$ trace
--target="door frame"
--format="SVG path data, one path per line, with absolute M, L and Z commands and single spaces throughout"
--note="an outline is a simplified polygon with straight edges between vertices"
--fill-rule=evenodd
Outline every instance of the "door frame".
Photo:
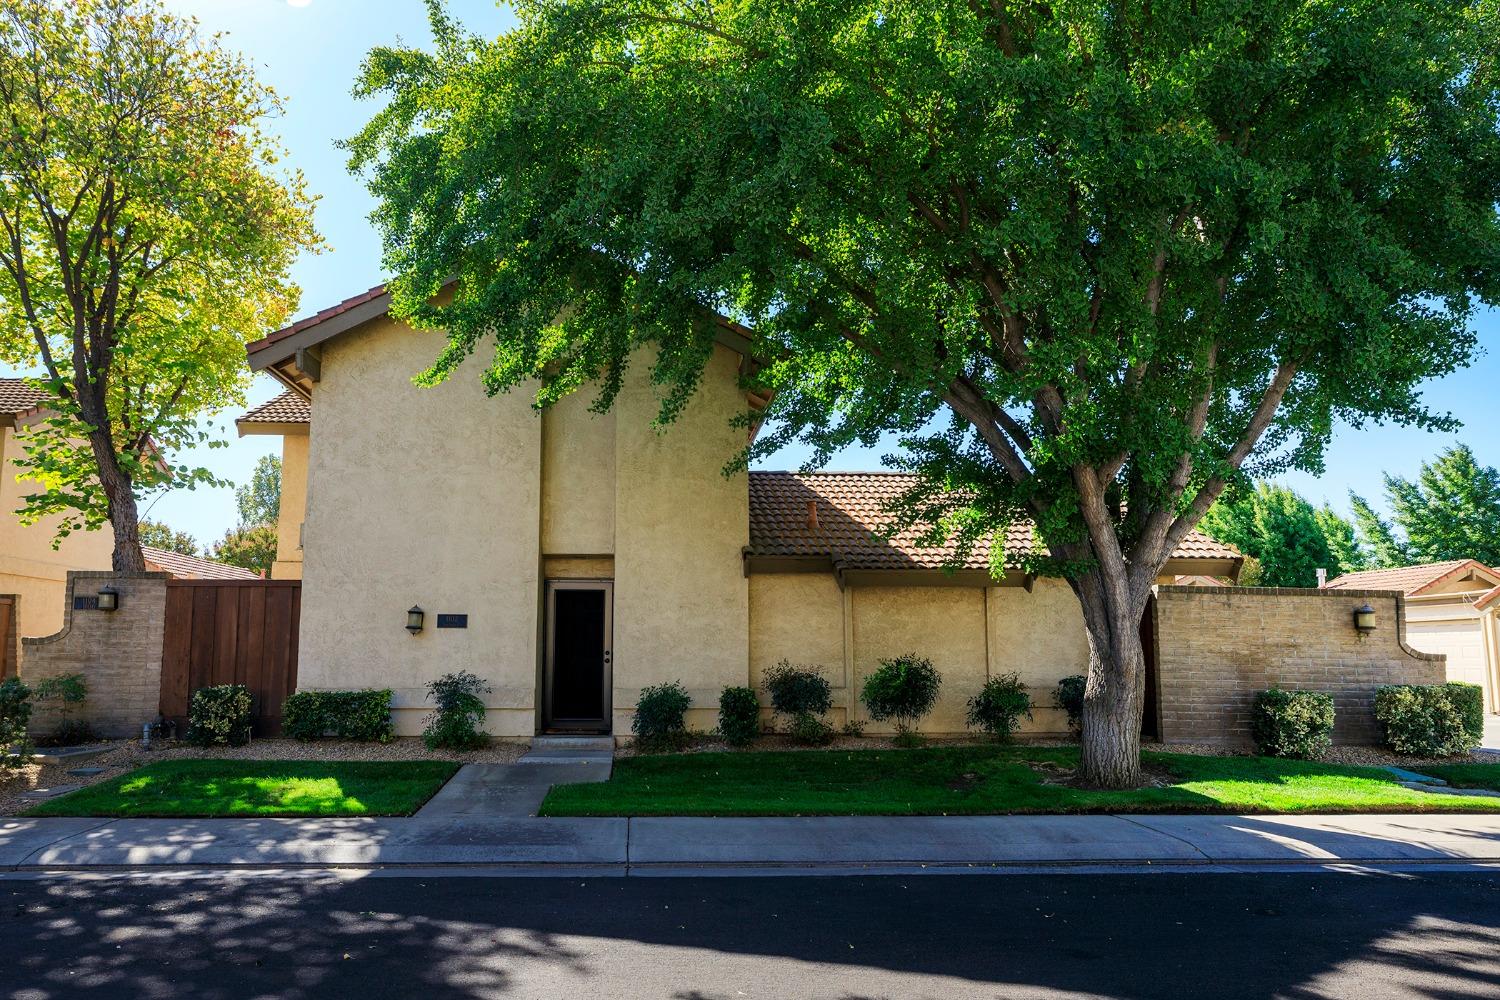
M 594 727 L 562 725 L 554 718 L 553 709 L 555 651 L 556 597 L 558 590 L 596 590 L 604 593 L 602 693 L 603 716 L 597 730 L 599 735 L 611 735 L 613 727 L 612 691 L 613 681 L 613 579 L 547 579 L 545 583 L 544 616 L 544 653 L 542 683 L 543 705 L 541 728 L 543 732 L 562 730 L 581 732 Z

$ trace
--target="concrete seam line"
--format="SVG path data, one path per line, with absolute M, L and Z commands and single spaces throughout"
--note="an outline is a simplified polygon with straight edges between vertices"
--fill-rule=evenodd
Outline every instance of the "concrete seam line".
M 64 841 L 96 831 L 115 822 L 116 817 L 110 817 L 95 825 L 65 834 L 45 844 L 40 845 L 21 859 L 16 865 L 12 866 L 12 870 L 18 870 L 28 866 L 28 862 L 37 854 Z
M 1125 814 L 1113 814 L 1118 818 L 1138 827 L 1179 842 L 1188 847 L 1207 861 L 1215 860 L 1197 845 L 1180 836 L 1170 833 L 1136 820 Z

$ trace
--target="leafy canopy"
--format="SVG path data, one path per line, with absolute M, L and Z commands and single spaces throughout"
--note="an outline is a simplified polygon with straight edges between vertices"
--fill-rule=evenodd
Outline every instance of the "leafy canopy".
M 216 561 L 252 570 L 268 577 L 276 557 L 278 539 L 275 525 L 269 524 L 254 525 L 241 525 L 227 531 L 223 538 L 214 544 L 208 553 L 208 557 Z
M 280 147 L 264 128 L 281 109 L 275 92 L 256 83 L 249 64 L 198 33 L 196 23 L 166 14 L 157 0 L 0 0 L 0 360 L 39 372 L 55 417 L 26 434 L 26 457 L 17 464 L 46 488 L 25 498 L 24 519 L 60 516 L 60 534 L 113 520 L 117 539 L 135 536 L 135 492 L 215 481 L 208 471 L 170 463 L 171 452 L 206 439 L 194 417 L 242 402 L 248 379 L 243 350 L 245 341 L 280 323 L 296 305 L 298 290 L 286 277 L 298 250 L 318 248 L 301 174 L 279 171 Z
M 1394 524 L 1381 518 L 1362 497 L 1351 494 L 1362 541 L 1373 553 L 1374 566 L 1383 567 L 1457 559 L 1475 559 L 1489 566 L 1500 566 L 1500 470 L 1479 464 L 1469 446 L 1460 444 L 1445 451 L 1430 463 L 1422 463 L 1415 481 L 1388 474 L 1384 478 L 1386 494 Z
M 275 525 L 279 517 L 281 495 L 282 463 L 279 457 L 267 454 L 258 459 L 249 482 L 235 490 L 235 498 L 241 526 Z
M 1317 508 L 1290 488 L 1274 483 L 1259 483 L 1252 489 L 1236 489 L 1225 495 L 1205 514 L 1200 527 L 1209 536 L 1232 545 L 1257 562 L 1259 570 L 1255 585 L 1273 587 L 1316 587 L 1318 568 L 1326 569 L 1330 578 L 1362 567 L 1361 555 L 1355 542 L 1353 526 L 1328 507 Z
M 143 545 L 190 556 L 200 556 L 200 547 L 195 537 L 186 532 L 179 531 L 162 522 L 142 520 L 139 525 L 139 541 Z
M 893 431 L 905 440 L 898 462 L 925 474 L 903 515 L 969 542 L 1029 515 L 1094 622 L 1125 593 L 1139 606 L 1166 555 L 1236 474 L 1315 467 L 1337 419 L 1452 426 L 1423 407 L 1413 387 L 1470 361 L 1475 343 L 1467 325 L 1478 301 L 1500 302 L 1500 183 L 1495 0 L 1160 0 L 1147 5 L 1060 0 L 1049 5 L 853 0 L 521 0 L 518 29 L 490 41 L 469 36 L 432 0 L 435 51 L 380 47 L 366 61 L 357 91 L 388 102 L 347 146 L 374 194 L 397 313 L 448 332 L 450 343 L 419 381 L 440 382 L 482 348 L 491 393 L 538 381 L 539 406 L 597 380 L 596 408 L 608 407 L 637 356 L 649 361 L 667 422 L 690 396 L 716 340 L 741 340 L 757 360 L 750 386 L 769 398 L 763 429 L 741 462 L 800 439 L 819 462 L 839 448 Z

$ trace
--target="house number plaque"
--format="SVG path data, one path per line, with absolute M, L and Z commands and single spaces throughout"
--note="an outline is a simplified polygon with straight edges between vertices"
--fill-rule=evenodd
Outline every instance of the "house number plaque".
M 439 613 L 437 616 L 437 629 L 449 628 L 466 629 L 468 624 L 468 618 L 467 614 L 447 614 Z

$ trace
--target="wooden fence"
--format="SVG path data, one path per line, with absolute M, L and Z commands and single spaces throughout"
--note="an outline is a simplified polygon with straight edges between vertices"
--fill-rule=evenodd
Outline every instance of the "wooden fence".
M 278 735 L 282 702 L 296 687 L 301 581 L 269 580 L 171 580 L 167 585 L 160 700 L 160 713 L 185 728 L 191 693 L 201 687 L 234 683 L 246 685 L 252 695 L 256 736 Z
M 18 627 L 15 603 L 15 597 L 8 595 L 0 596 L 0 680 L 17 675 L 18 671 L 18 640 L 17 635 Z

